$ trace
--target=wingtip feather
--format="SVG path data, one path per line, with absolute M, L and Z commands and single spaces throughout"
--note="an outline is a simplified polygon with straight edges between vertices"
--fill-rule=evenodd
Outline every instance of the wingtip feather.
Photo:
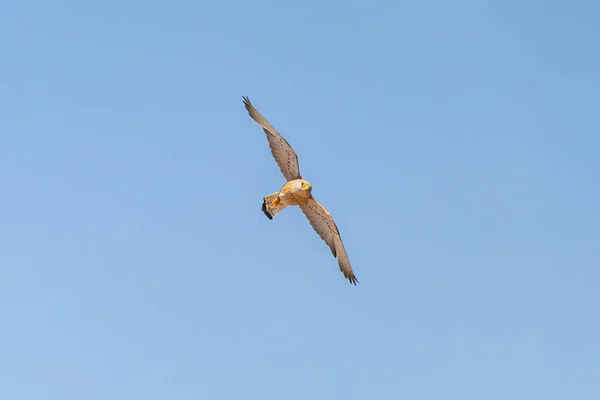
M 346 277 L 350 283 L 355 285 L 356 286 L 359 282 L 357 278 L 352 274 L 353 275 L 346 276 Z

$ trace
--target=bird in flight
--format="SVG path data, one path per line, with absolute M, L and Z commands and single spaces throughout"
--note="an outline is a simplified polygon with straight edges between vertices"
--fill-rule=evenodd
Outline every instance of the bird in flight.
M 318 202 L 312 197 L 312 185 L 300 176 L 298 158 L 294 150 L 286 140 L 258 111 L 252 104 L 247 96 L 243 96 L 243 102 L 251 118 L 261 126 L 266 134 L 271 152 L 287 182 L 282 187 L 279 191 L 263 197 L 262 210 L 267 217 L 272 220 L 277 213 L 289 206 L 299 206 L 313 228 L 329 247 L 333 255 L 338 261 L 339 267 L 345 278 L 355 285 L 358 281 L 353 271 L 338 229 L 331 214 Z

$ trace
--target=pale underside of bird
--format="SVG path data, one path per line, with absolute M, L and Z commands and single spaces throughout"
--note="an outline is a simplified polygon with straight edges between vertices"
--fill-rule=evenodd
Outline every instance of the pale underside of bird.
M 277 213 L 289 206 L 299 206 L 302 211 L 314 229 L 330 248 L 333 256 L 337 258 L 339 267 L 345 277 L 354 285 L 358 282 L 352 268 L 338 229 L 331 214 L 318 202 L 312 197 L 312 185 L 300 176 L 298 158 L 295 152 L 286 140 L 256 109 L 247 97 L 243 96 L 244 105 L 249 114 L 263 129 L 267 137 L 271 152 L 282 173 L 287 181 L 279 191 L 268 195 L 263 198 L 262 210 L 269 219 L 273 219 Z

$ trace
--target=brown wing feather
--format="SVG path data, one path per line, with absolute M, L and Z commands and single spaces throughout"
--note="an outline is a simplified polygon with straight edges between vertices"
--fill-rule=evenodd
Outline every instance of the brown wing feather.
M 286 179 L 288 181 L 296 179 L 301 179 L 297 155 L 293 149 L 283 136 L 261 115 L 251 103 L 248 97 L 243 96 L 243 100 L 245 107 L 249 114 L 263 129 L 266 134 L 272 154 L 281 171 Z
M 324 207 L 313 198 L 309 198 L 305 203 L 300 203 L 300 208 L 308 219 L 313 228 L 326 243 L 331 250 L 334 257 L 337 257 L 339 266 L 346 279 L 355 285 L 358 281 L 353 272 L 348 256 L 346 252 L 338 229 L 332 217 Z

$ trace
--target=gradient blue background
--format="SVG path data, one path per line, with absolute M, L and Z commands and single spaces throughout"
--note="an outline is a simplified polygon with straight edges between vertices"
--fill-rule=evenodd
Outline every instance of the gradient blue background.
M 321 1 L 9 1 L 0 4 L 0 398 L 8 400 L 203 399 L 600 399 L 600 47 L 599 3 L 592 1 L 325 2 Z M 261 197 L 278 189 L 284 181 L 271 156 L 263 133 L 243 109 L 241 95 L 246 95 L 298 151 L 302 174 L 314 184 L 314 194 L 335 217 L 360 283 L 356 288 L 345 281 L 329 251 L 297 209 L 288 209 L 271 222 L 260 212 Z

